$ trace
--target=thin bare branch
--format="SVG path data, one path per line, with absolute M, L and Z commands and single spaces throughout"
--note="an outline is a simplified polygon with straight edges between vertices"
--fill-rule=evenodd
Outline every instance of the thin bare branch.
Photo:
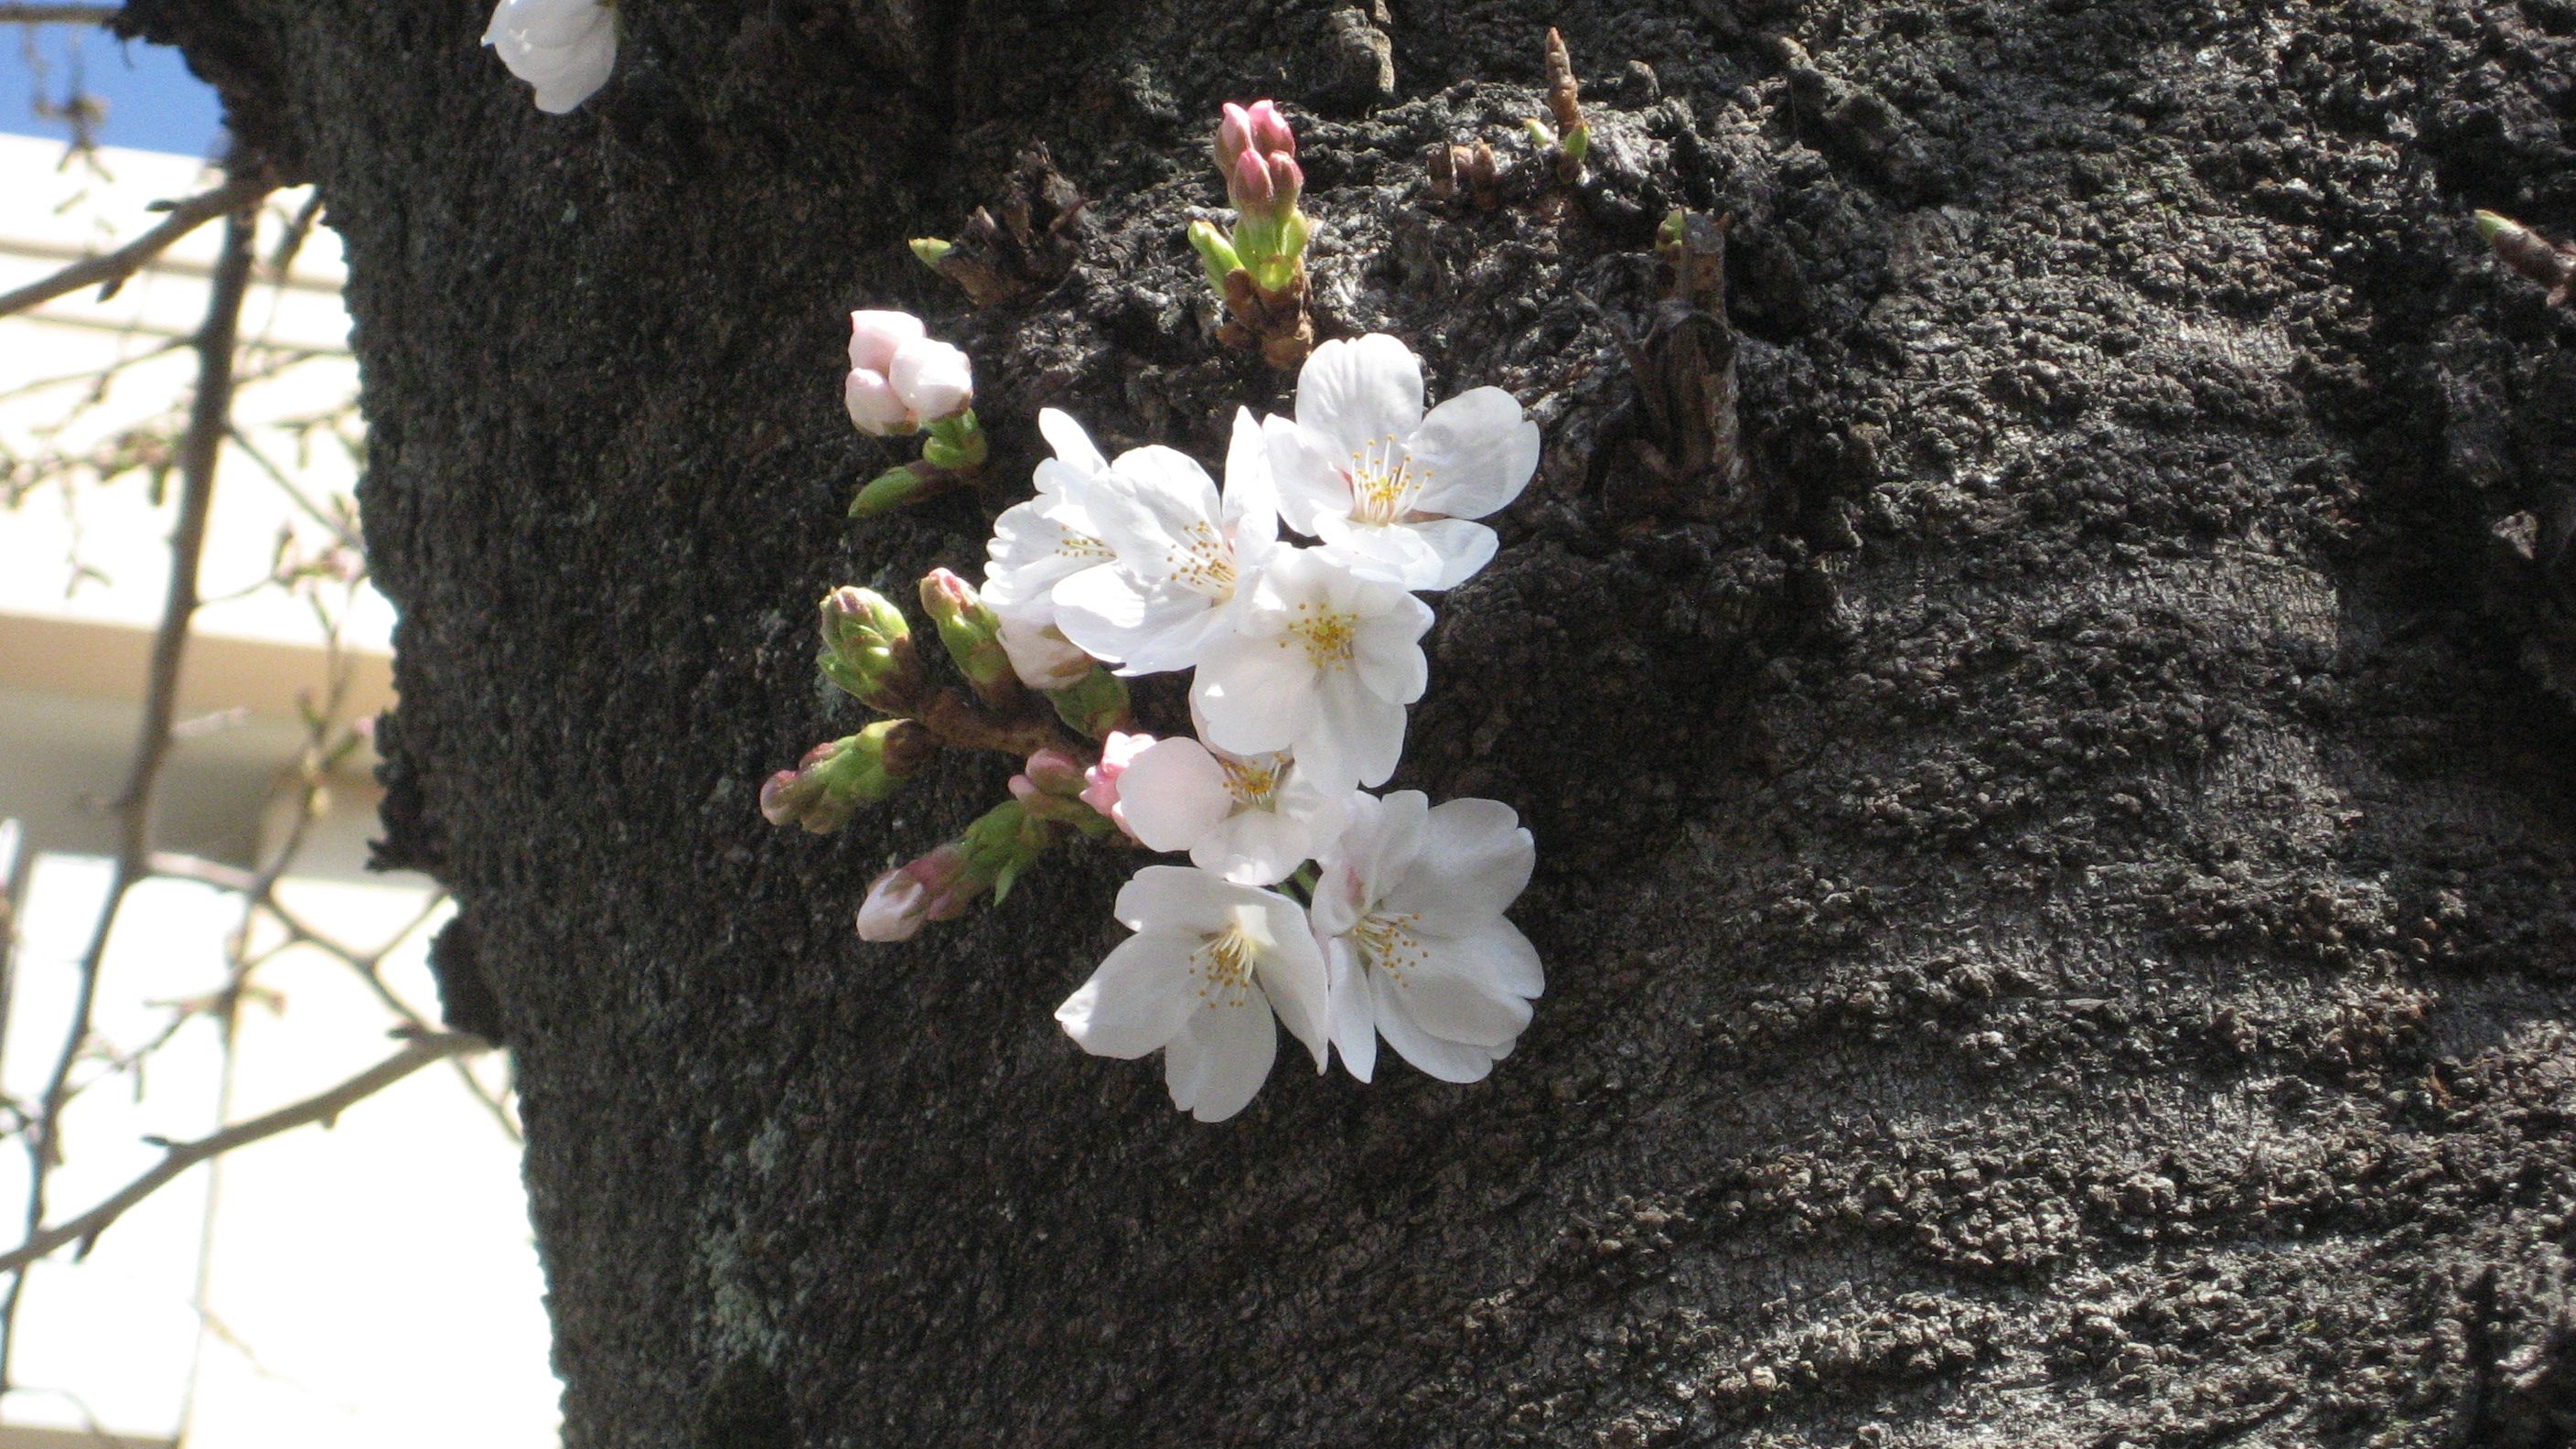
M 123 1213 L 195 1165 L 232 1150 L 310 1123 L 330 1124 L 345 1110 L 427 1065 L 490 1048 L 483 1038 L 467 1033 L 442 1033 L 413 1039 L 392 1057 L 324 1092 L 268 1114 L 223 1129 L 203 1138 L 169 1147 L 160 1163 L 98 1206 L 72 1220 L 35 1232 L 25 1244 L 0 1256 L 0 1272 L 14 1271 L 68 1244 L 82 1244 L 82 1253 Z
M 199 572 L 217 468 L 231 407 L 238 322 L 251 277 L 257 200 L 265 189 L 238 194 L 226 223 L 204 323 L 196 339 L 200 373 L 180 456 L 182 487 L 165 608 L 154 639 L 138 743 L 125 785 L 116 802 L 120 838 L 107 892 L 83 955 L 70 1023 L 37 1107 L 36 1128 L 27 1136 L 30 1159 L 26 1220 L 31 1234 L 43 1220 L 49 1174 L 62 1161 L 62 1117 L 72 1094 L 72 1074 L 91 1041 L 100 978 L 109 940 L 131 887 L 149 873 L 152 813 L 159 778 L 170 751 L 180 670 L 199 598 Z M 18 1273 L 0 1303 L 0 1390 L 6 1390 L 26 1276 Z
M 133 273 L 184 236 L 208 222 L 239 213 L 271 193 L 277 184 L 263 169 L 235 174 L 215 189 L 173 204 L 167 218 L 125 246 L 73 264 L 42 280 L 0 296 L 0 317 L 14 314 L 92 284 L 103 285 L 102 300 Z M 0 19 L 5 19 L 8 6 L 0 6 Z

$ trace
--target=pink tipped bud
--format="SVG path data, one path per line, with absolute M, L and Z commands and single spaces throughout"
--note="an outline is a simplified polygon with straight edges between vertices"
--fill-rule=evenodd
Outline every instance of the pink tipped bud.
M 906 940 L 918 932 L 924 921 L 952 919 L 963 911 L 972 894 L 951 899 L 965 873 L 966 858 L 955 846 L 941 846 L 923 857 L 879 876 L 870 888 L 857 913 L 856 926 L 860 938 L 876 943 Z
M 1230 175 L 1238 158 L 1253 148 L 1251 115 L 1242 107 L 1228 101 L 1222 105 L 1222 115 L 1214 146 L 1214 157 L 1219 170 Z
M 1274 151 L 1269 154 L 1270 180 L 1281 210 L 1286 213 L 1295 209 L 1302 194 L 1303 180 L 1302 169 L 1292 152 Z
M 1296 155 L 1297 145 L 1292 129 L 1273 101 L 1265 99 L 1255 102 L 1245 114 L 1253 148 L 1264 153 L 1284 153 L 1291 156 Z
M 1246 211 L 1267 210 L 1274 202 L 1276 193 L 1268 166 L 1259 154 L 1247 151 L 1237 156 L 1229 185 L 1230 200 L 1238 209 Z
M 1027 758 L 1024 775 L 1017 777 L 1032 782 L 1033 787 L 1052 795 L 1071 798 L 1080 796 L 1086 786 L 1086 772 L 1082 764 L 1063 750 L 1050 747 L 1039 750 Z

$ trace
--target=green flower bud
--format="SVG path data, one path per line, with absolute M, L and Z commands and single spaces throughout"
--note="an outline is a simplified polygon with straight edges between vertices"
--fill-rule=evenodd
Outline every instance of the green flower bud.
M 887 714 L 909 713 L 928 684 L 903 615 L 891 602 L 870 590 L 845 586 L 827 593 L 820 607 L 821 646 L 817 658 L 818 668 L 833 684 L 874 709 Z
M 765 783 L 760 796 L 760 812 L 774 825 L 798 824 L 815 833 L 830 833 L 845 824 L 859 809 L 887 799 L 939 746 L 926 729 L 911 720 L 880 721 L 858 734 L 814 747 L 795 769 L 777 772 Z
M 927 489 L 931 480 L 910 464 L 887 471 L 865 485 L 855 497 L 847 512 L 850 519 L 868 519 L 890 511 L 911 501 Z
M 1095 665 L 1083 679 L 1064 689 L 1050 691 L 1048 696 L 1062 722 L 1088 738 L 1103 739 L 1113 730 L 1127 727 L 1132 717 L 1128 689 L 1122 680 L 1105 668 Z
M 944 567 L 926 574 L 920 585 L 922 605 L 936 625 L 943 645 L 980 697 L 996 704 L 1017 697 L 1017 675 L 1000 640 L 1001 622 L 991 608 L 983 603 L 971 584 Z

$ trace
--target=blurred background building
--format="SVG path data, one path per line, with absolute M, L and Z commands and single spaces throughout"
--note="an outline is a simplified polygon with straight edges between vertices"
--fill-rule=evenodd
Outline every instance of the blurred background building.
M 184 1442 L 196 1449 L 555 1444 L 557 1388 L 506 1100 L 506 1063 L 496 1055 L 424 1071 L 353 1107 L 332 1129 L 301 1128 L 202 1166 L 119 1220 L 79 1264 L 66 1251 L 31 1268 L 0 1423 L 0 1449 Z M 177 483 L 140 468 L 102 482 L 28 482 L 26 460 L 134 445 L 185 400 L 219 227 L 206 226 L 100 303 L 93 288 L 0 321 L 0 456 L 20 497 L 0 514 L 0 883 L 14 909 L 15 945 L 0 983 L 0 1094 L 25 1104 L 40 1094 L 63 1040 L 82 953 L 106 888 L 115 827 L 108 810 L 135 749 L 150 639 L 163 605 Z M 160 1159 L 152 1138 L 183 1140 L 322 1091 L 388 1055 L 398 1007 L 437 1019 L 422 952 L 441 912 L 430 881 L 363 869 L 378 798 L 364 750 L 342 761 L 276 900 L 301 928 L 382 956 L 372 981 L 342 957 L 293 943 L 274 914 L 244 923 L 239 898 L 195 879 L 150 879 L 128 900 L 106 960 L 98 1022 L 104 1048 L 130 1054 L 164 1037 L 137 1072 L 84 1094 L 66 1121 L 67 1164 L 52 1177 L 50 1222 L 85 1210 Z M 242 319 L 247 385 L 216 484 L 197 629 L 181 679 L 178 741 L 162 788 L 157 846 L 221 867 L 253 868 L 290 828 L 276 786 L 306 737 L 305 712 L 337 689 L 352 719 L 390 704 L 390 608 L 362 587 L 341 617 L 333 649 L 309 599 L 266 585 L 281 551 L 327 556 L 361 447 L 336 238 L 317 228 L 284 275 L 261 277 Z M 59 124 L 51 137 L 0 135 L 0 293 L 149 227 L 151 202 L 193 195 L 219 180 L 193 155 L 66 147 Z M 10 129 L 40 129 L 66 62 L 30 46 L 0 76 Z M 212 103 L 165 55 L 147 52 L 163 139 L 211 125 Z M 28 1163 L 17 1137 L 0 1140 L 0 1249 L 20 1241 Z M 268 952 L 232 1028 L 187 1007 L 222 986 L 230 963 Z M 268 202 L 264 253 L 306 199 L 290 192 Z M 122 62 L 117 46 L 89 37 L 89 81 Z

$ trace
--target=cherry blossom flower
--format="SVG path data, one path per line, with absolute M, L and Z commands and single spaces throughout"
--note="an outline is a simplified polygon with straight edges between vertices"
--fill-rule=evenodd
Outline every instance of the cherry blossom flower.
M 1152 445 L 1126 452 L 1073 493 L 1111 551 L 1113 562 L 1070 575 L 1054 587 L 1058 625 L 1073 642 L 1100 659 L 1120 661 L 1119 674 L 1136 675 L 1191 667 L 1228 625 L 1275 546 L 1278 522 L 1265 444 L 1249 409 L 1238 410 L 1221 493 L 1198 462 L 1172 449 Z
M 983 598 L 1006 615 L 1020 609 L 1050 625 L 1054 622 L 1052 594 L 1055 584 L 1074 574 L 1110 562 L 1114 556 L 1081 501 L 1111 466 L 1072 417 L 1051 407 L 1038 413 L 1039 429 L 1054 450 L 1054 456 L 1039 463 L 1034 473 L 1035 497 L 1005 510 L 997 519 L 988 552 Z
M 1480 1080 L 1513 1048 L 1545 983 L 1536 950 L 1503 913 L 1525 887 L 1534 866 L 1534 844 L 1510 807 L 1491 800 L 1461 798 L 1431 809 L 1421 792 L 1403 791 L 1379 798 L 1353 795 L 1347 827 L 1321 858 L 1312 919 L 1330 971 L 1332 1036 L 1347 1070 L 1364 1082 L 1372 1077 L 1378 1035 L 1422 1072 L 1451 1083 Z
M 1403 343 L 1382 333 L 1328 342 L 1317 348 L 1301 369 L 1293 420 L 1273 417 L 1263 424 L 1282 515 L 1289 527 L 1320 540 L 1330 556 L 1367 577 L 1413 589 L 1440 590 L 1461 584 L 1488 563 L 1498 546 L 1492 530 L 1474 521 L 1516 500 L 1534 474 L 1540 447 L 1539 431 L 1509 394 L 1496 387 L 1476 387 L 1424 412 L 1421 362 Z
M 1270 559 L 1234 629 L 1211 642 L 1198 662 L 1191 698 L 1209 744 L 1244 757 L 1288 751 L 1316 781 L 1330 788 L 1381 784 L 1393 771 L 1402 750 L 1406 706 L 1421 696 L 1427 681 L 1427 663 L 1418 642 L 1433 621 L 1430 608 L 1395 585 L 1360 579 L 1315 549 L 1279 549 Z
M 1329 788 L 1298 768 L 1290 755 L 1274 753 L 1245 757 L 1213 750 L 1193 739 L 1177 737 L 1159 741 L 1133 759 L 1117 783 L 1121 822 L 1131 835 L 1152 850 L 1186 852 L 1196 865 L 1240 884 L 1270 885 L 1288 876 L 1339 830 L 1349 796 L 1348 790 Z
M 1266 1079 L 1277 1053 L 1273 1017 L 1314 1055 L 1319 1073 L 1327 1061 L 1325 966 L 1301 906 L 1278 893 L 1230 883 L 1195 867 L 1148 866 L 1131 879 L 1116 899 L 1115 917 L 1138 934 L 1121 943 L 1055 1014 L 1070 1036 L 1092 1054 L 1132 1059 L 1163 1048 L 1166 1083 L 1174 1104 L 1204 1122 L 1221 1121 L 1239 1112 Z
M 920 320 L 904 312 L 860 310 L 852 313 L 851 370 L 845 382 L 844 401 L 854 426 L 877 437 L 917 433 L 926 423 L 957 417 L 972 403 L 971 366 L 964 353 L 949 344 L 927 338 Z
M 612 74 L 618 44 L 614 11 L 597 0 L 499 0 L 483 38 L 514 76 L 533 85 L 536 108 L 551 115 L 569 113 L 603 86 Z

